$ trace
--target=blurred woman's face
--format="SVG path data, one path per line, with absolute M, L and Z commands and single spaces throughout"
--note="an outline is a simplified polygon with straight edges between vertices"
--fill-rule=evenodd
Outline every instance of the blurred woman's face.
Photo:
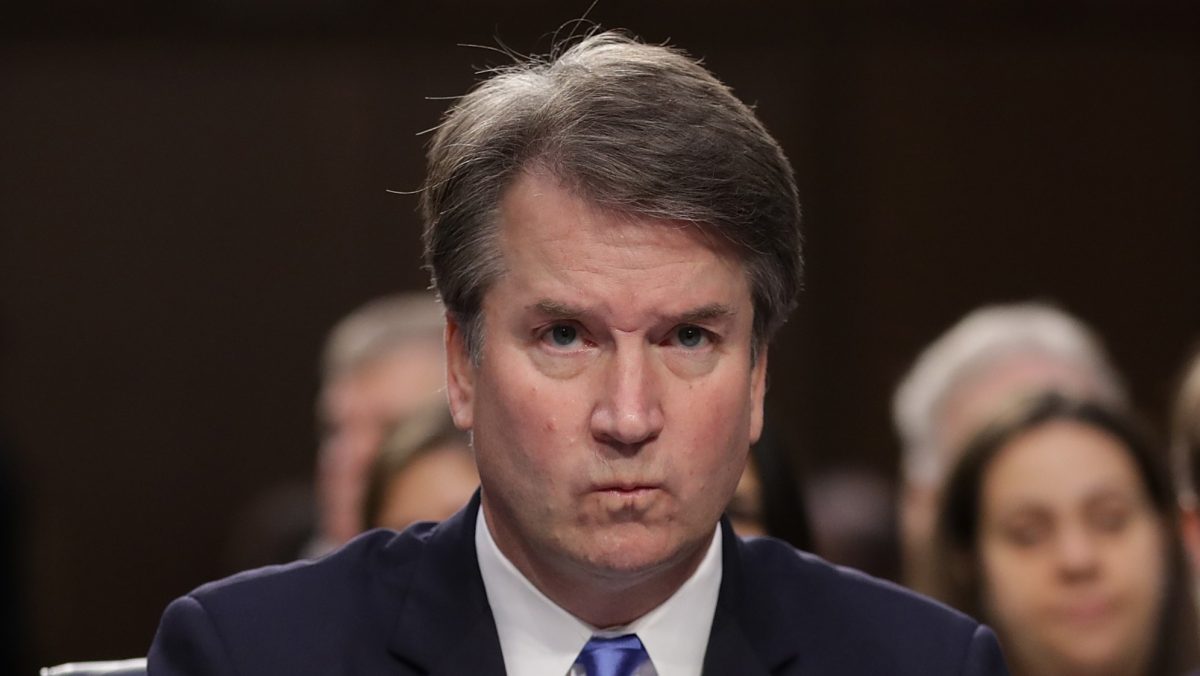
M 1075 421 L 1053 421 L 1021 434 L 1000 450 L 987 469 L 981 487 L 979 549 L 986 613 L 1000 635 L 1015 674 L 1137 674 L 1146 671 L 1156 634 L 1167 574 L 1167 542 L 1164 524 L 1153 507 L 1132 457 L 1119 440 L 1097 429 Z

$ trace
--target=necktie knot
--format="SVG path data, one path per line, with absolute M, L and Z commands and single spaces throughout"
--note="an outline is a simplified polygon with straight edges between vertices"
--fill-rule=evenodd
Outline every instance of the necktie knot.
M 575 663 L 582 666 L 587 676 L 633 676 L 640 665 L 649 660 L 649 656 L 636 634 L 628 634 L 622 636 L 607 638 L 593 636 L 584 647 Z

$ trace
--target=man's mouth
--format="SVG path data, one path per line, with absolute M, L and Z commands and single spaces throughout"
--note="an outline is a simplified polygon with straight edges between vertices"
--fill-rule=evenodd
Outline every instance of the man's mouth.
M 661 489 L 661 485 L 655 482 L 629 481 L 620 481 L 618 482 L 608 482 L 597 484 L 592 488 L 593 492 L 607 493 L 615 495 L 630 496 L 649 493 Z

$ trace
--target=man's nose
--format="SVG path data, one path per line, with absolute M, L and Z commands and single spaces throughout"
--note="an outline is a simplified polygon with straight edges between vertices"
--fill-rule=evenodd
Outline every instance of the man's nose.
M 592 414 L 591 424 L 593 436 L 604 443 L 616 447 L 625 452 L 636 452 L 642 445 L 658 436 L 662 429 L 664 416 L 661 405 L 660 378 L 651 354 L 652 347 L 640 340 L 639 345 L 619 344 L 607 361 L 601 380 L 601 392 Z

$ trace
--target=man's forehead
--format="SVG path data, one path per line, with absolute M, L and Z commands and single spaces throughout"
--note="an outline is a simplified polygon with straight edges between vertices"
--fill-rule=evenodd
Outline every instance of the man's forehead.
M 547 169 L 533 167 L 519 172 L 500 197 L 498 215 L 500 238 L 518 239 L 527 237 L 530 233 L 519 226 L 542 220 L 548 210 L 554 214 L 556 223 L 569 233 L 594 220 L 606 221 L 614 226 L 605 233 L 616 239 L 623 238 L 624 233 L 642 231 L 648 233 L 685 233 L 693 240 L 713 250 L 740 260 L 741 256 L 734 246 L 715 225 L 689 220 L 658 212 L 644 212 L 634 207 L 611 203 L 603 198 L 579 189 L 573 181 L 563 178 Z

